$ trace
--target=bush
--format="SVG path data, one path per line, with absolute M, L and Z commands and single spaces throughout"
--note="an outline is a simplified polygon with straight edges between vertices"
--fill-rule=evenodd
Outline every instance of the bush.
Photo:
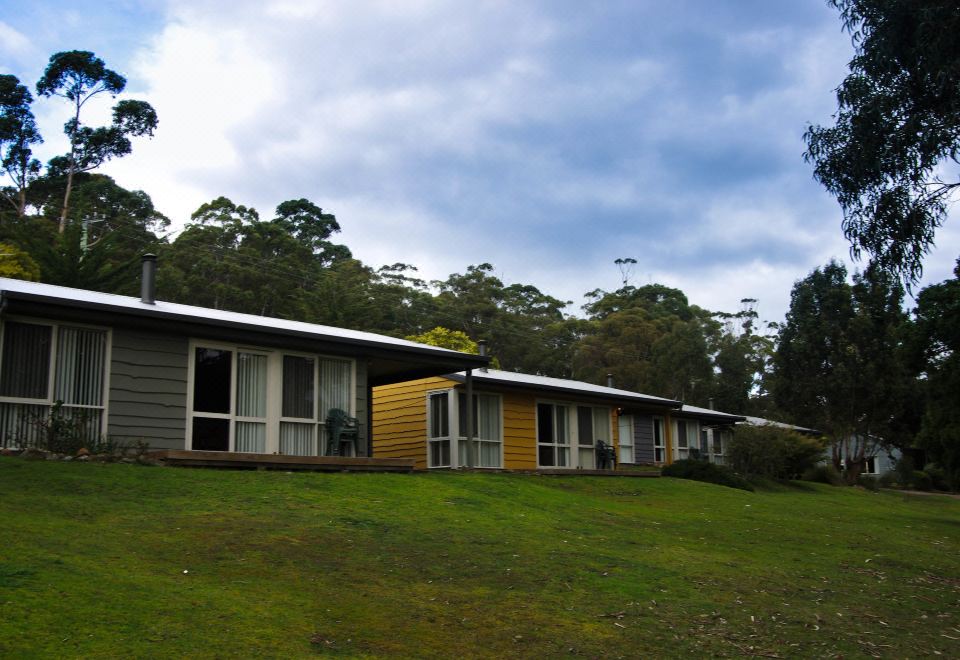
M 930 476 L 930 475 L 923 471 L 918 470 L 914 470 L 911 475 L 911 479 L 909 483 L 911 487 L 917 490 L 926 491 L 932 490 L 933 486 L 933 481 Z
M 857 484 L 866 489 L 872 491 L 877 491 L 879 488 L 879 481 L 877 477 L 870 475 L 858 474 Z
M 821 483 L 837 486 L 842 485 L 842 477 L 832 465 L 822 464 L 818 464 L 807 469 L 803 474 L 802 480 Z
M 884 488 L 889 488 L 893 486 L 897 483 L 897 477 L 896 472 L 891 471 L 883 473 L 879 478 L 878 485 Z
M 755 490 L 751 484 L 728 468 L 704 461 L 687 459 L 676 461 L 662 469 L 662 475 L 672 477 L 700 481 L 750 491 Z
M 738 426 L 726 452 L 729 465 L 737 473 L 747 478 L 756 477 L 775 479 L 791 479 L 798 478 L 808 470 L 816 466 L 823 457 L 825 443 L 823 439 L 806 436 L 791 430 L 770 425 L 762 426 L 744 426 Z
M 946 472 L 942 467 L 934 463 L 930 463 L 925 466 L 923 471 L 930 477 L 931 481 L 932 487 L 936 489 L 945 491 L 950 490 Z
M 913 459 L 910 456 L 904 455 L 896 462 L 894 468 L 897 478 L 897 483 L 902 487 L 906 488 L 912 484 L 915 467 Z

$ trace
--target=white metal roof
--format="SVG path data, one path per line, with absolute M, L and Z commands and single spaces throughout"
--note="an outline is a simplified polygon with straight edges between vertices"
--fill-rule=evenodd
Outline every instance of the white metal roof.
M 607 387 L 579 381 L 504 371 L 488 369 L 486 370 L 473 370 L 473 378 L 475 383 L 485 383 L 562 392 L 574 394 L 579 393 L 596 397 L 604 397 L 647 404 L 662 405 L 675 408 L 679 405 L 677 401 L 615 388 Z M 465 379 L 465 371 L 451 375 L 460 380 Z
M 461 352 L 427 345 L 379 334 L 277 318 L 254 315 L 160 301 L 153 304 L 144 303 L 139 298 L 5 278 L 0 278 L 0 297 L 17 297 L 21 293 L 34 299 L 39 298 L 48 299 L 53 304 L 64 304 L 86 307 L 111 312 L 127 312 L 142 316 L 153 316 L 204 324 L 240 326 L 267 332 L 272 331 L 292 333 L 320 339 L 370 345 L 414 351 L 426 354 L 481 359 Z
M 752 416 L 746 416 L 744 423 L 754 426 L 772 426 L 785 429 L 797 431 L 803 433 L 820 433 L 817 430 L 799 426 Z
M 733 423 L 745 420 L 744 416 L 731 414 L 711 409 L 703 408 L 684 404 L 678 414 L 688 414 L 694 416 L 702 416 L 728 420 Z

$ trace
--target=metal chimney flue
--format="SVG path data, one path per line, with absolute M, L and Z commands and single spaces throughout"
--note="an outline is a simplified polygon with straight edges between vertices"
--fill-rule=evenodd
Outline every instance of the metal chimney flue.
M 614 377 L 612 373 L 608 373 L 606 376 L 606 386 L 609 388 L 614 388 Z
M 482 357 L 487 357 L 487 349 L 486 340 L 481 339 L 477 341 L 478 347 L 478 354 Z M 482 372 L 487 372 L 487 367 L 481 367 Z
M 155 304 L 156 273 L 157 267 L 157 256 L 153 254 L 145 254 L 142 258 L 141 298 L 141 300 L 144 304 Z

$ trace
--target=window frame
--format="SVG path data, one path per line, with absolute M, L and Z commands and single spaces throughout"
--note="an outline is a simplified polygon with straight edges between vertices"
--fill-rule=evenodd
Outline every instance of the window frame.
M 103 332 L 105 344 L 102 363 L 103 374 L 99 406 L 86 404 L 63 404 L 63 409 L 76 409 L 100 411 L 100 419 L 99 428 L 101 437 L 107 435 L 109 420 L 109 410 L 111 385 L 113 333 L 111 327 L 101 325 L 78 322 L 65 322 L 30 316 L 11 315 L 0 318 L 0 362 L 2 362 L 7 323 L 10 322 L 51 327 L 51 333 L 48 357 L 47 391 L 45 398 L 0 396 L 0 404 L 13 404 L 52 407 L 56 402 L 55 395 L 57 368 L 60 346 L 60 329 L 64 327 Z M 6 439 L 0 439 L 0 446 L 6 446 Z
M 667 453 L 666 430 L 665 418 L 662 416 L 651 415 L 651 431 L 653 443 L 654 457 L 655 464 L 663 464 L 667 462 Z M 658 442 L 658 429 L 659 431 L 659 445 Z
M 535 399 L 535 413 L 534 428 L 536 447 L 537 469 L 553 469 L 570 470 L 581 469 L 580 452 L 585 451 L 589 448 L 594 452 L 592 455 L 595 462 L 595 454 L 597 435 L 596 410 L 603 410 L 608 421 L 607 427 L 610 435 L 608 443 L 612 446 L 618 447 L 617 436 L 617 426 L 613 422 L 613 416 L 614 406 L 606 406 L 593 403 L 578 401 L 568 401 L 552 399 Z M 553 407 L 554 423 L 553 433 L 554 443 L 540 443 L 539 431 L 540 405 L 549 405 Z M 592 446 L 580 445 L 579 430 L 579 408 L 591 408 L 591 428 L 594 438 Z M 541 465 L 540 460 L 540 446 L 553 448 L 555 463 L 558 449 L 563 448 L 568 449 L 568 460 L 566 466 L 550 465 Z M 566 422 L 566 427 L 568 438 L 568 444 L 560 444 L 556 442 L 556 406 L 562 406 L 567 409 Z
M 618 460 L 620 464 L 634 464 L 636 461 L 635 446 L 636 419 L 634 415 L 625 414 L 623 415 L 618 415 Z M 629 419 L 629 424 L 627 427 L 629 430 L 629 442 L 625 444 L 621 421 Z M 625 449 L 629 449 L 629 460 L 623 460 L 623 453 Z
M 679 419 L 674 419 L 672 424 L 674 435 L 673 460 L 681 460 L 690 459 L 690 449 L 699 449 L 700 445 L 700 432 L 701 426 L 699 420 L 683 418 Z M 681 447 L 679 441 L 680 434 L 679 429 L 680 422 L 684 424 L 686 445 L 685 447 Z
M 461 445 L 466 443 L 466 436 L 460 435 L 460 397 L 466 395 L 464 388 L 451 387 L 431 390 L 426 392 L 427 444 L 427 469 L 446 469 L 465 467 L 465 457 L 461 457 Z M 484 439 L 474 436 L 473 441 L 479 450 L 480 443 L 495 444 L 499 445 L 499 466 L 484 466 L 474 465 L 471 469 L 496 470 L 504 469 L 505 453 L 503 405 L 502 394 L 476 390 L 472 395 L 477 399 L 479 408 L 479 397 L 488 397 L 496 401 L 499 421 L 499 439 Z M 433 398 L 447 394 L 447 418 L 448 432 L 446 436 L 434 435 L 432 408 Z M 449 464 L 433 465 L 433 454 L 430 443 L 441 443 L 448 442 Z M 479 420 L 475 418 L 474 422 L 479 426 Z
M 356 417 L 356 403 L 357 361 L 353 358 L 264 346 L 191 338 L 188 343 L 187 399 L 185 429 L 185 449 L 193 451 L 193 421 L 195 417 L 229 420 L 228 452 L 236 452 L 236 422 L 266 423 L 266 432 L 264 454 L 280 455 L 280 424 L 285 423 L 313 424 L 313 444 L 316 452 L 313 456 L 324 456 L 326 448 L 326 417 L 320 414 L 320 363 L 324 360 L 335 360 L 350 363 L 350 373 L 348 392 L 349 408 L 346 412 L 352 417 Z M 194 410 L 194 402 L 196 367 L 196 352 L 198 348 L 231 351 L 230 413 L 211 413 Z M 282 416 L 283 380 L 283 356 L 301 357 L 313 359 L 314 384 L 314 420 Z M 266 393 L 266 416 L 261 418 L 237 415 L 237 399 L 238 358 L 241 353 L 267 356 Z

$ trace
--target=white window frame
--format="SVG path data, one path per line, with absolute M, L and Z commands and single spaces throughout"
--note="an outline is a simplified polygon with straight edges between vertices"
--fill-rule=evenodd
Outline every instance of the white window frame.
M 732 430 L 728 429 L 716 429 L 712 429 L 710 448 L 710 455 L 712 462 L 721 465 L 725 464 L 725 454 L 728 440 L 732 438 Z M 719 453 L 715 450 L 719 448 Z
M 543 399 L 535 401 L 535 422 L 534 426 L 536 446 L 537 467 L 547 469 L 580 469 L 580 449 L 587 450 L 587 445 L 581 446 L 579 440 L 578 409 L 584 407 L 591 409 L 592 432 L 594 436 L 594 442 L 592 447 L 594 462 L 596 455 L 596 448 L 597 430 L 595 410 L 603 410 L 609 421 L 608 425 L 610 436 L 607 442 L 611 446 L 617 446 L 614 441 L 616 429 L 613 423 L 613 407 L 584 402 Z M 554 420 L 554 443 L 541 443 L 539 436 L 539 408 L 540 404 L 553 406 L 554 412 L 557 406 L 563 406 L 567 407 L 566 426 L 569 444 L 560 444 L 556 442 L 556 424 Z M 540 464 L 540 457 L 539 450 L 541 446 L 553 447 L 555 458 L 557 450 L 564 448 L 568 450 L 568 461 L 566 466 L 545 466 Z
M 103 360 L 103 372 L 101 398 L 101 405 L 97 406 L 82 404 L 62 404 L 65 409 L 100 410 L 100 437 L 107 435 L 109 418 L 109 400 L 112 357 L 112 327 L 72 322 L 66 323 L 33 317 L 12 315 L 4 317 L 0 322 L 0 360 L 2 360 L 2 354 L 5 338 L 6 322 L 46 326 L 51 328 L 51 335 L 47 383 L 47 396 L 42 399 L 20 397 L 0 396 L 0 404 L 17 404 L 27 406 L 44 406 L 52 409 L 55 402 L 56 367 L 59 348 L 59 330 L 64 327 L 105 332 L 105 346 Z M 5 440 L 0 440 L 0 446 L 4 446 Z
M 466 458 L 461 450 L 461 444 L 466 444 L 466 436 L 460 435 L 460 408 L 459 403 L 460 395 L 465 395 L 464 388 L 448 388 L 427 391 L 426 399 L 427 431 L 427 460 L 428 468 L 448 469 L 455 466 L 466 467 Z M 499 466 L 473 466 L 475 469 L 503 470 L 505 458 L 504 437 L 503 399 L 500 394 L 474 390 L 473 397 L 485 396 L 495 399 L 499 416 L 499 439 L 491 439 L 474 437 L 473 441 L 477 451 L 476 456 L 479 457 L 479 447 L 481 443 L 496 444 L 499 450 Z M 448 432 L 446 436 L 434 436 L 431 406 L 433 397 L 447 393 L 448 419 Z M 433 465 L 432 454 L 430 443 L 448 442 L 450 461 L 449 465 Z
M 265 454 L 280 454 L 280 423 L 313 424 L 313 445 L 318 456 L 324 455 L 326 447 L 326 418 L 319 409 L 320 382 L 319 378 L 320 362 L 324 360 L 335 360 L 350 363 L 349 406 L 347 413 L 352 417 L 356 416 L 356 386 L 357 372 L 355 359 L 300 351 L 241 344 L 235 344 L 191 338 L 188 344 L 188 382 L 185 445 L 188 450 L 193 450 L 192 430 L 194 417 L 229 420 L 228 451 L 236 452 L 236 422 L 266 423 Z M 196 351 L 198 347 L 231 352 L 230 413 L 194 412 L 194 399 L 196 363 Z M 310 358 L 314 360 L 314 419 L 282 417 L 283 356 Z M 267 356 L 266 401 L 266 415 L 263 419 L 236 415 L 236 402 L 239 353 L 262 355 Z
M 690 448 L 699 449 L 700 443 L 700 424 L 698 420 L 684 419 L 673 419 L 673 429 L 674 443 L 673 452 L 674 460 L 682 460 L 690 458 Z M 679 423 L 683 421 L 686 432 L 686 447 L 681 447 L 679 441 Z
M 654 455 L 654 462 L 658 464 L 665 464 L 667 459 L 666 428 L 664 416 L 651 416 L 651 430 Z M 657 431 L 659 428 L 659 444 L 658 442 Z

